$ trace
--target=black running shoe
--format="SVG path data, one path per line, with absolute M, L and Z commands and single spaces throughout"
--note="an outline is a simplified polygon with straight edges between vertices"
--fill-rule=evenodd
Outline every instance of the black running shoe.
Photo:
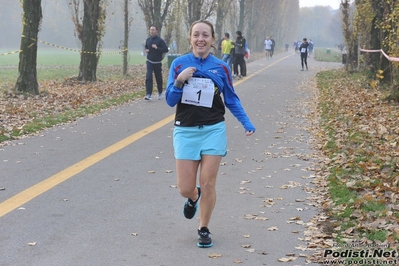
M 198 241 L 197 246 L 201 248 L 208 248 L 213 246 L 213 244 L 212 240 L 210 236 L 211 233 L 210 233 L 208 228 L 207 227 L 203 227 L 200 229 L 198 229 Z
M 197 186 L 198 192 L 198 197 L 196 201 L 192 201 L 191 199 L 187 199 L 184 204 L 183 209 L 183 213 L 186 219 L 191 219 L 195 216 L 197 209 L 198 202 L 201 195 L 201 190 L 199 186 Z

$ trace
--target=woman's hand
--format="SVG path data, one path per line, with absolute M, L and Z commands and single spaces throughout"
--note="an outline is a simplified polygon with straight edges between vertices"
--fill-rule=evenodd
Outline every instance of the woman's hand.
M 195 72 L 196 70 L 196 68 L 194 67 L 189 67 L 185 69 L 178 75 L 177 80 L 183 83 L 187 80 L 191 78 Z
M 245 132 L 246 136 L 250 136 L 255 132 L 253 131 L 247 131 Z

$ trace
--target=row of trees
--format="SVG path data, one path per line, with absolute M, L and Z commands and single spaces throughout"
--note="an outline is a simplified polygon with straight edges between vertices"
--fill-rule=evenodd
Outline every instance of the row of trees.
M 322 7 L 299 9 L 299 0 L 198 0 L 126 0 L 122 1 L 108 0 L 65 0 L 68 4 L 70 16 L 74 24 L 76 40 L 80 43 L 81 57 L 78 79 L 82 81 L 95 81 L 97 66 L 103 45 L 103 41 L 108 27 L 107 20 L 115 13 L 123 23 L 113 25 L 111 33 L 124 31 L 120 47 L 123 54 L 123 74 L 127 75 L 128 53 L 130 28 L 134 20 L 142 19 L 147 29 L 152 25 L 156 25 L 168 45 L 175 41 L 179 54 L 188 51 L 188 30 L 192 22 L 201 19 L 208 19 L 214 23 L 218 42 L 221 40 L 224 32 L 230 32 L 233 37 L 237 30 L 243 31 L 252 51 L 263 51 L 265 37 L 272 35 L 280 47 L 288 41 L 305 37 L 311 37 L 314 41 L 329 40 L 328 35 L 334 40 L 333 30 L 323 35 L 326 30 L 321 30 L 320 25 L 325 29 L 340 23 L 331 22 L 330 18 L 334 17 L 330 7 Z M 19 76 L 15 88 L 16 92 L 31 92 L 35 94 L 39 93 L 36 76 L 36 61 L 38 34 L 42 26 L 42 0 L 31 1 L 21 0 L 23 8 L 23 36 L 21 40 L 20 52 Z M 300 19 L 305 21 L 307 32 L 302 32 L 303 36 L 297 36 Z M 57 14 L 64 14 L 65 5 L 52 6 Z M 133 34 L 137 37 L 137 25 Z M 119 7 L 122 13 L 117 13 Z
M 214 0 L 136 0 L 144 15 L 144 19 L 147 29 L 152 25 L 156 25 L 168 45 L 174 40 L 182 51 L 187 51 L 188 45 L 188 39 L 187 32 L 192 22 L 201 19 L 208 19 L 214 23 L 217 35 L 220 39 L 226 31 L 234 32 L 240 30 L 246 33 L 246 37 L 253 50 L 263 50 L 263 41 L 265 37 L 272 34 L 277 41 L 286 40 L 290 36 L 295 36 L 299 19 L 299 0 Z M 82 81 L 95 81 L 97 65 L 102 49 L 102 40 L 105 34 L 105 23 L 107 16 L 107 6 L 114 0 L 66 0 L 68 3 L 77 38 L 81 43 L 81 58 L 78 79 Z M 20 0 L 23 8 L 23 34 L 21 40 L 20 52 L 19 75 L 15 88 L 16 92 L 30 92 L 35 94 L 39 93 L 37 84 L 36 65 L 38 34 L 40 30 L 42 18 L 42 0 Z M 126 60 L 130 25 L 134 11 L 129 10 L 132 0 L 124 0 L 124 55 Z
M 298 28 L 299 20 L 299 0 L 283 0 L 279 1 L 269 0 L 167 0 L 163 1 L 157 0 L 138 0 L 139 4 L 145 16 L 144 18 L 147 28 L 153 24 L 157 26 L 162 36 L 167 44 L 176 41 L 178 47 L 184 52 L 188 46 L 187 37 L 187 33 L 190 26 L 194 21 L 201 19 L 206 19 L 214 22 L 216 34 L 219 40 L 222 39 L 224 32 L 230 32 L 233 37 L 237 29 L 243 32 L 252 49 L 257 50 L 263 50 L 263 42 L 266 36 L 273 35 L 275 39 L 281 43 L 295 36 Z
M 399 0 L 356 0 L 351 4 L 349 0 L 341 0 L 341 7 L 343 22 L 343 32 L 347 46 L 348 54 L 348 63 L 346 67 L 348 71 L 368 70 L 373 77 L 378 73 L 377 77 L 386 82 L 397 85 L 399 81 L 399 63 L 390 61 L 379 53 L 366 53 L 360 56 L 359 47 L 371 50 L 382 50 L 391 57 L 399 57 Z

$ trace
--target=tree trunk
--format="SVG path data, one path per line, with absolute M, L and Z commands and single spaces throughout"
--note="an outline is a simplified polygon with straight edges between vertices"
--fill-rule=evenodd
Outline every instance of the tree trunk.
M 391 63 L 385 56 L 381 56 L 380 59 L 380 66 L 379 64 L 380 69 L 384 71 L 383 76 L 384 74 L 384 78 L 382 81 L 386 82 L 390 82 L 391 78 Z M 380 6 L 378 6 L 376 12 L 378 17 L 380 21 L 384 21 L 386 16 L 392 12 L 389 8 L 390 3 L 389 5 L 387 2 L 380 2 Z M 389 45 L 385 42 L 383 41 L 389 39 L 389 32 L 386 30 L 380 30 L 380 46 L 382 50 L 389 54 L 391 53 Z
M 155 25 L 158 29 L 158 35 L 162 37 L 162 31 L 163 23 L 168 23 L 168 15 L 170 7 L 174 0 L 137 0 L 140 7 L 144 14 L 144 18 L 147 29 L 148 31 L 152 25 Z
M 239 12 L 239 21 L 237 30 L 243 31 L 242 32 L 244 35 L 244 27 L 245 11 L 245 0 L 239 0 L 240 11 Z
M 100 0 L 84 0 L 83 34 L 82 39 L 82 46 L 80 66 L 78 80 L 83 81 L 96 81 L 96 73 L 99 56 L 97 56 L 98 34 L 98 30 L 99 17 L 101 12 L 100 7 Z
M 222 56 L 222 52 L 223 51 L 219 50 L 219 43 L 220 45 L 223 39 L 224 35 L 224 34 L 222 31 L 224 15 L 223 14 L 222 5 L 219 4 L 217 8 L 216 14 L 215 32 L 216 32 L 218 49 L 216 51 L 216 56 L 220 58 Z
M 340 7 L 342 12 L 342 26 L 343 34 L 347 48 L 347 63 L 345 66 L 347 71 L 351 72 L 355 70 L 357 66 L 358 58 L 358 45 L 357 40 L 353 34 L 353 30 L 351 25 L 350 12 L 350 1 L 348 0 L 343 0 Z
M 125 76 L 127 75 L 128 57 L 128 48 L 129 28 L 129 7 L 128 9 L 129 4 L 129 0 L 125 0 L 124 5 L 124 37 L 123 56 L 123 75 Z
M 41 0 L 23 0 L 23 9 L 24 13 L 23 18 L 23 31 L 21 41 L 19 59 L 19 75 L 15 87 L 15 92 L 25 92 L 35 94 L 39 94 L 37 78 L 37 46 L 39 29 L 42 17 Z
M 188 22 L 189 26 L 191 26 L 193 22 L 197 21 L 201 19 L 201 9 L 203 4 L 203 0 L 199 1 L 200 0 L 189 0 L 187 1 L 188 17 Z

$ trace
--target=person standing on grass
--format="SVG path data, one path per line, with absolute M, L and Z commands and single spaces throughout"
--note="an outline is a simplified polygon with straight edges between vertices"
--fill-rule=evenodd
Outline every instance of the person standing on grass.
M 183 206 L 183 213 L 186 219 L 194 219 L 199 203 L 200 213 L 199 227 L 197 231 L 198 237 L 197 247 L 206 248 L 214 246 L 208 228 L 216 202 L 216 180 L 222 157 L 227 154 L 227 140 L 225 118 L 225 106 L 240 121 L 245 130 L 245 136 L 250 136 L 255 132 L 255 128 L 247 116 L 233 87 L 231 71 L 226 63 L 210 53 L 216 39 L 214 27 L 210 21 L 200 20 L 192 23 L 189 31 L 190 53 L 177 58 L 171 64 L 165 97 L 168 105 L 176 108 L 173 136 L 174 153 L 176 160 L 177 185 L 180 193 L 186 200 Z M 197 172 L 199 172 L 199 186 L 197 186 Z
M 164 40 L 158 36 L 158 30 L 156 26 L 152 25 L 149 30 L 150 36 L 146 39 L 145 46 L 145 53 L 147 54 L 146 67 L 147 68 L 145 84 L 146 86 L 146 93 L 145 100 L 151 100 L 151 97 L 153 89 L 153 72 L 157 83 L 158 95 L 158 100 L 162 99 L 163 86 L 162 69 L 162 62 L 164 55 L 169 50 Z
M 306 65 L 306 70 L 308 70 L 307 60 L 308 54 L 308 49 L 309 43 L 307 42 L 307 38 L 303 38 L 303 42 L 302 43 L 299 47 L 299 50 L 301 58 L 301 63 L 302 67 L 301 71 L 304 71 L 304 65 Z

